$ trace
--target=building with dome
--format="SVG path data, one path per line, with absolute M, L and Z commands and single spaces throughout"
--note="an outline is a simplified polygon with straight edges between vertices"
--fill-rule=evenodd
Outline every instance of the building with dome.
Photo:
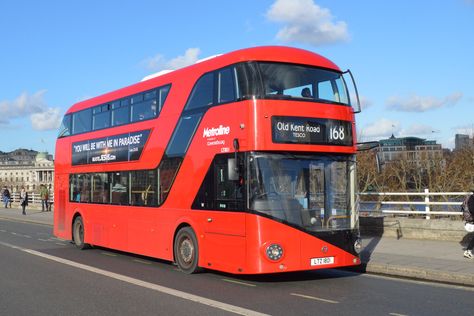
M 46 185 L 53 193 L 54 173 L 54 165 L 53 156 L 45 152 L 38 152 L 33 150 L 23 149 L 17 149 L 11 152 L 0 152 L 0 184 L 2 188 L 6 186 L 11 192 L 19 192 L 23 185 L 28 192 L 34 192 L 38 191 L 41 184 Z

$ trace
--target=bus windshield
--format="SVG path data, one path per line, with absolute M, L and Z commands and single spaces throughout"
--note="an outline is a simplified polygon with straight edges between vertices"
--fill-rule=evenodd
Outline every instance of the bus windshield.
M 354 192 L 353 174 L 354 166 L 353 156 L 325 156 L 257 153 L 249 157 L 249 188 L 248 201 L 250 210 L 261 213 L 303 228 L 309 231 L 329 231 L 350 229 L 354 228 L 353 205 L 354 201 L 351 201 L 351 192 Z
M 259 67 L 263 83 L 264 91 L 264 98 L 271 99 L 290 99 L 297 98 L 302 100 L 326 103 L 333 103 L 347 105 L 351 105 L 347 87 L 342 73 L 319 68 L 291 64 L 277 63 L 259 62 Z

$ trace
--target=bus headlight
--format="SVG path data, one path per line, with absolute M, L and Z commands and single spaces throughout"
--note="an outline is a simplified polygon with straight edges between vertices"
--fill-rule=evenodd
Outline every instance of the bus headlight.
M 267 258 L 271 260 L 272 261 L 277 261 L 281 259 L 283 255 L 283 248 L 278 244 L 272 244 L 267 247 L 265 252 L 267 256 Z
M 362 242 L 360 238 L 357 238 L 355 242 L 354 243 L 354 249 L 357 254 L 361 254 L 360 253 L 362 249 Z

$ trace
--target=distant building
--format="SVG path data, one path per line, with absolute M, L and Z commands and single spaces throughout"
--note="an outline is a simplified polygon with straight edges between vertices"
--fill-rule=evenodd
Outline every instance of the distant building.
M 461 134 L 456 134 L 455 137 L 455 150 L 460 150 L 466 148 L 474 147 L 474 137 L 469 137 L 469 135 Z
M 419 165 L 422 161 L 439 160 L 443 159 L 443 150 L 441 144 L 436 144 L 436 141 L 432 140 L 427 140 L 416 137 L 406 137 L 396 138 L 393 134 L 390 138 L 381 140 L 379 141 L 379 145 L 377 149 L 379 160 L 383 163 L 387 163 L 398 160 L 402 160 Z
M 16 192 L 20 191 L 23 185 L 27 191 L 38 191 L 40 184 L 45 184 L 51 191 L 53 190 L 54 172 L 54 163 L 52 155 L 44 152 L 38 152 L 33 150 L 23 149 L 18 149 L 11 152 L 0 152 L 0 185 L 8 187 L 11 192 Z

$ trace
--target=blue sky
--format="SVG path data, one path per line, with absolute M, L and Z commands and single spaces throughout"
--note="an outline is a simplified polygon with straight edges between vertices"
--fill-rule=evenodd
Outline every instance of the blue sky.
M 242 48 L 263 45 L 287 45 L 307 49 L 328 57 L 344 70 L 350 68 L 355 76 L 363 103 L 363 112 L 357 115 L 359 142 L 389 137 L 392 133 L 396 136 L 415 136 L 434 140 L 449 148 L 454 147 L 454 134 L 459 133 L 474 134 L 474 0 L 426 1 L 388 1 L 250 0 L 228 1 L 211 0 L 189 1 L 66 1 L 54 0 L 34 1 L 0 1 L 0 131 L 3 135 L 0 150 L 9 151 L 20 147 L 53 153 L 58 124 L 65 111 L 74 103 L 139 81 L 145 76 L 163 69 L 178 68 L 205 57 Z

